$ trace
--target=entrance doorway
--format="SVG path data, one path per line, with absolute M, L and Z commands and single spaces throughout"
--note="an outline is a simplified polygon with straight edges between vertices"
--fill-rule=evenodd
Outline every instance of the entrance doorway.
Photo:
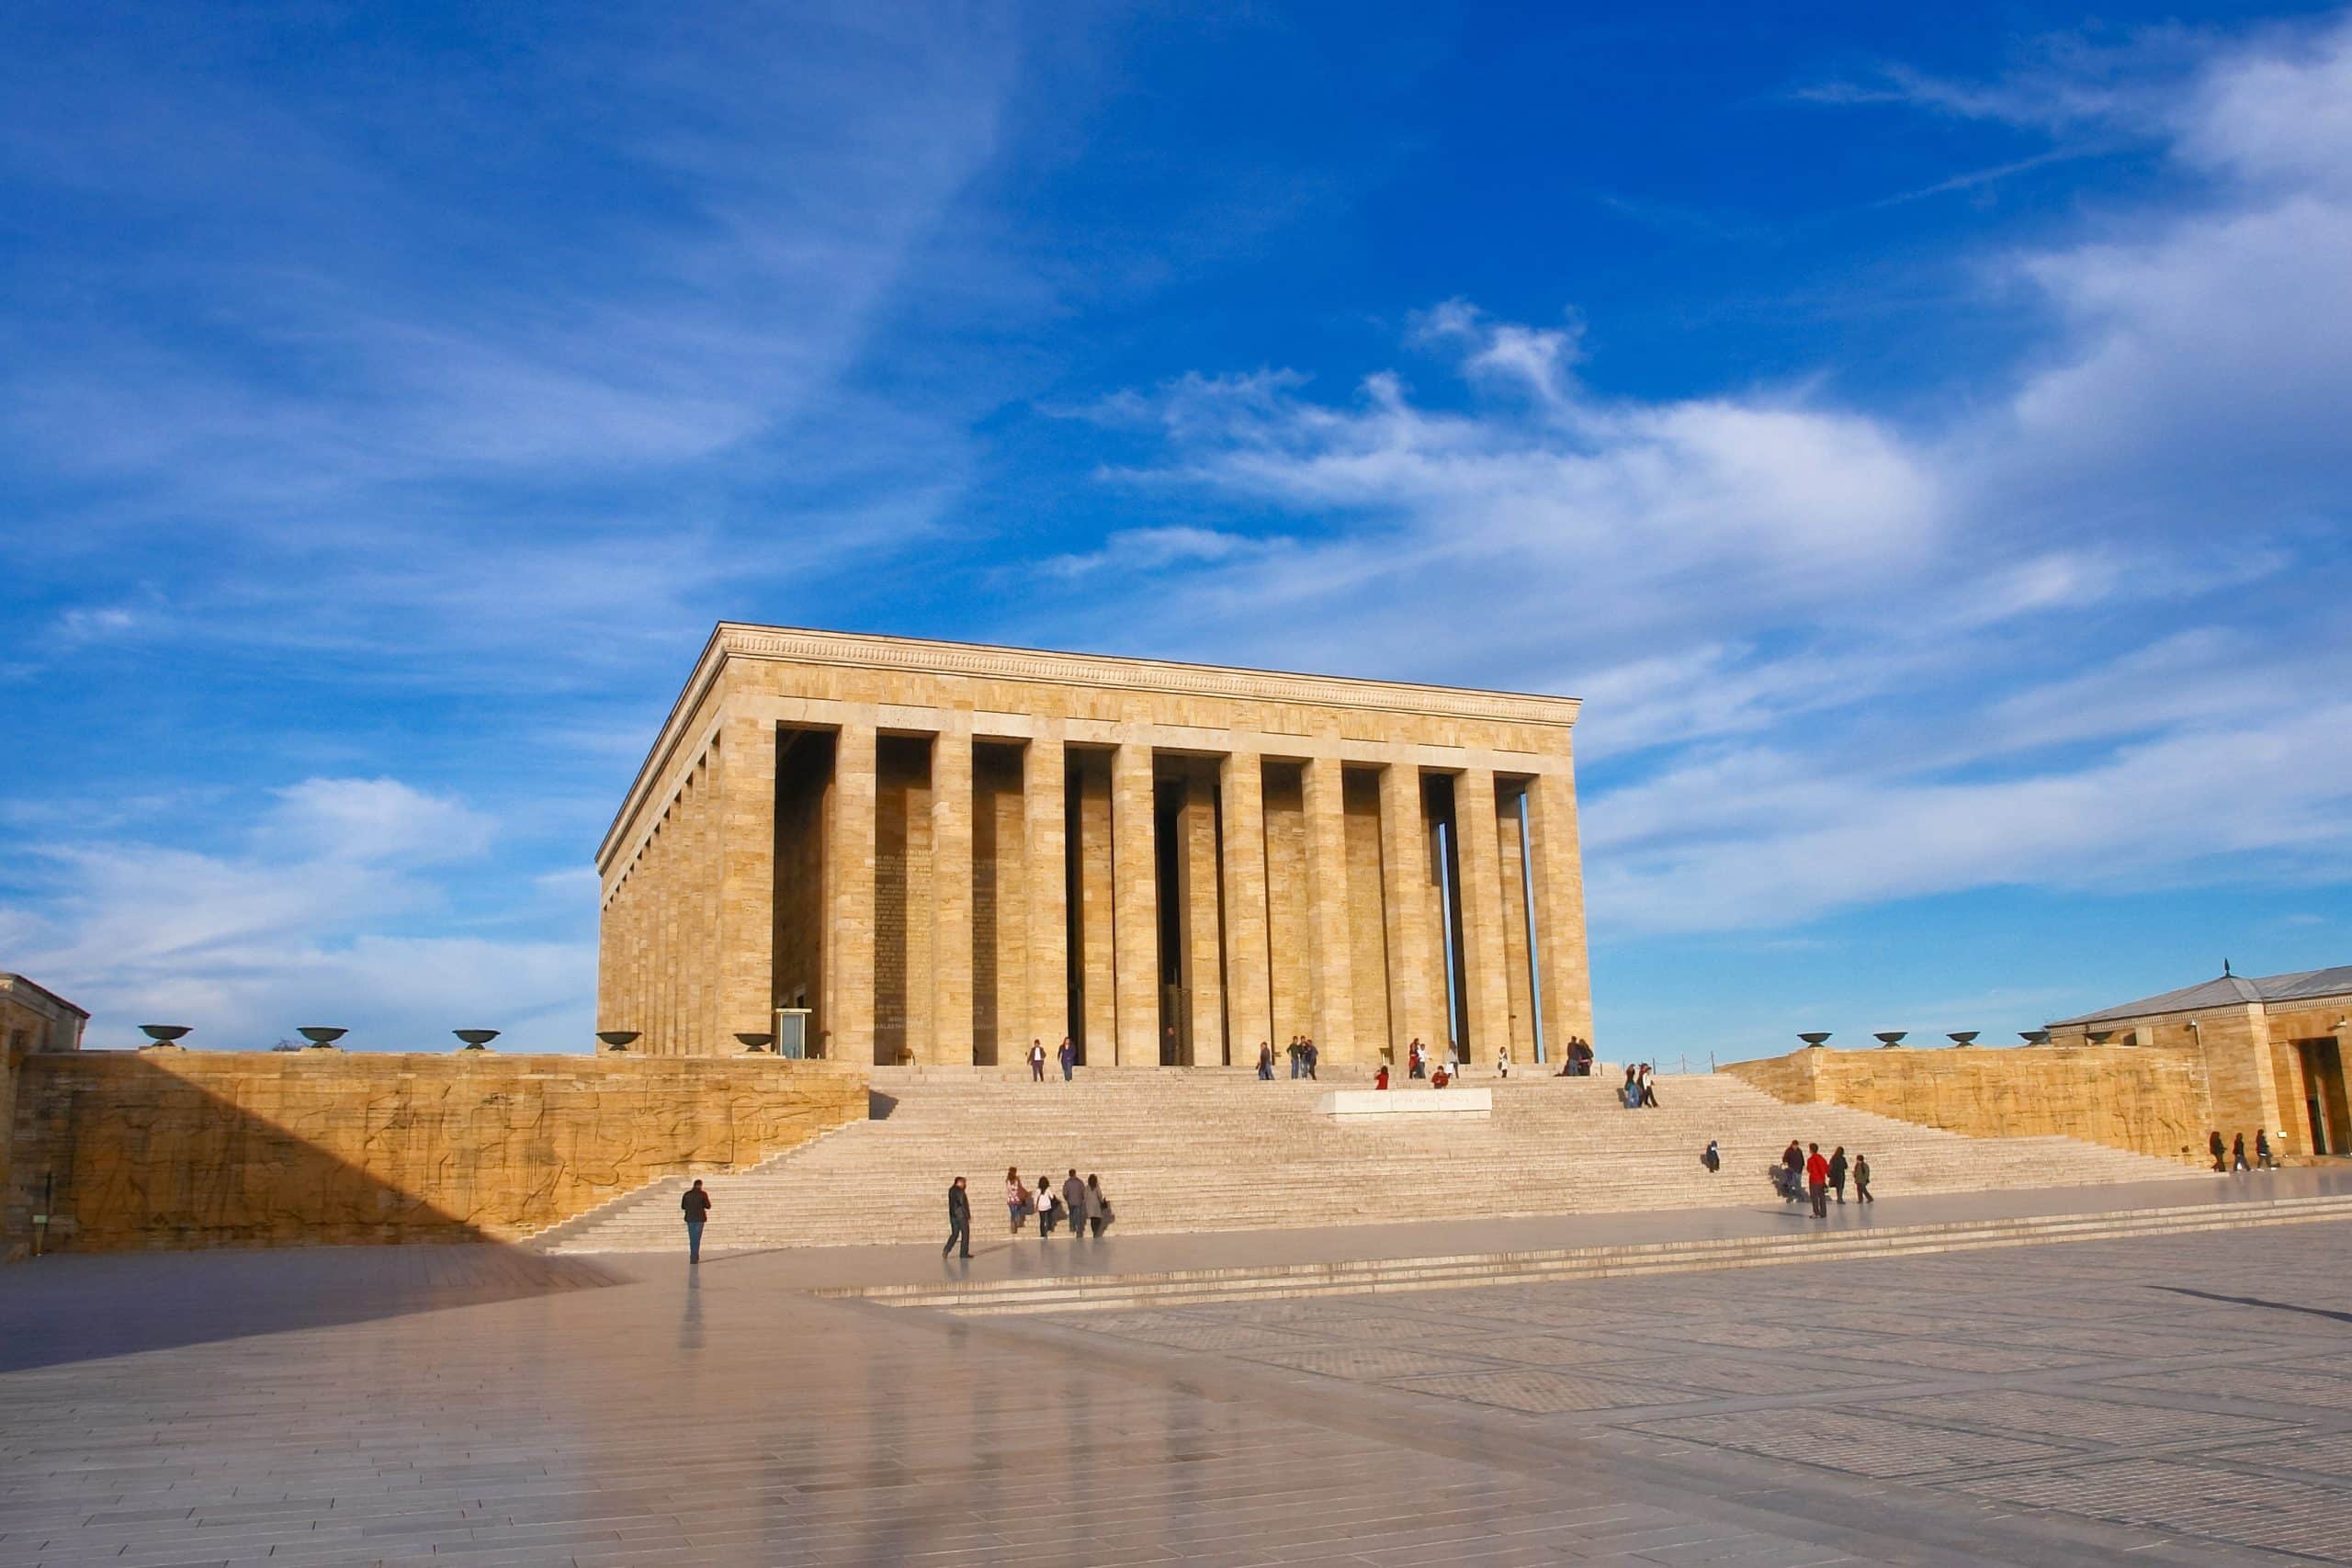
M 2352 1154 L 2352 1106 L 2348 1106 L 2339 1043 L 2333 1037 L 2297 1041 L 2295 1044 L 2300 1058 L 2312 1148 L 2315 1154 Z

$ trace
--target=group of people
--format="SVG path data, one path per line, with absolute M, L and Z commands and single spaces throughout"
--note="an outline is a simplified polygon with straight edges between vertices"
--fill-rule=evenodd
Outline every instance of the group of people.
M 2279 1167 L 2267 1129 L 2256 1131 L 2251 1164 L 2244 1133 L 2235 1134 L 2226 1153 L 2222 1134 L 2216 1129 L 2210 1134 L 2209 1149 L 2215 1173 L 2245 1172 L 2253 1168 L 2276 1170 Z
M 1569 1077 L 1590 1077 L 1595 1056 L 1593 1046 L 1580 1036 L 1571 1035 L 1563 1052 L 1563 1066 L 1555 1076 Z
M 1059 1066 L 1062 1078 L 1066 1083 L 1071 1080 L 1079 1055 L 1071 1038 L 1065 1035 L 1055 1055 Z M 1034 1038 L 1027 1056 L 1034 1082 L 1044 1082 L 1047 1055 L 1040 1039 Z
M 1623 1105 L 1628 1109 L 1658 1108 L 1652 1068 L 1646 1062 L 1634 1066 L 1629 1065 L 1625 1069 L 1624 1081 L 1620 1093 Z
M 1005 1191 L 1011 1234 L 1020 1235 L 1029 1215 L 1036 1215 L 1040 1239 L 1049 1236 L 1057 1226 L 1066 1226 L 1074 1238 L 1087 1234 L 1099 1240 L 1116 1216 L 1096 1174 L 1081 1179 L 1072 1167 L 1057 1189 L 1049 1175 L 1041 1175 L 1033 1190 L 1014 1166 L 1007 1170 Z M 948 1193 L 949 1236 L 943 1247 L 943 1257 L 959 1250 L 962 1258 L 970 1258 L 970 1206 L 966 1178 L 955 1178 Z
M 1294 1079 L 1316 1079 L 1320 1051 L 1311 1037 L 1295 1032 L 1283 1049 L 1289 1066 L 1289 1077 Z M 1274 1078 L 1274 1055 L 1269 1042 L 1261 1042 L 1258 1064 L 1258 1077 L 1269 1082 Z
M 1871 1170 L 1866 1157 L 1859 1154 L 1849 1162 L 1841 1145 L 1825 1157 L 1816 1143 L 1802 1145 L 1793 1137 L 1773 1169 L 1774 1185 L 1787 1201 L 1802 1201 L 1809 1198 L 1814 1217 L 1826 1219 L 1828 1200 L 1833 1193 L 1838 1204 L 1846 1203 L 1846 1186 L 1850 1175 L 1855 1187 L 1855 1201 L 1859 1203 L 1875 1202 L 1870 1190 Z M 1711 1141 L 1701 1159 L 1711 1172 L 1720 1169 L 1720 1157 L 1716 1144 Z

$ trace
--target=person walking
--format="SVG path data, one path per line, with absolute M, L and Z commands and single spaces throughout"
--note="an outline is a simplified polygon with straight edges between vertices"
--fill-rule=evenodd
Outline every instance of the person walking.
M 1701 1163 L 1712 1175 L 1719 1173 L 1721 1167 L 1721 1158 L 1717 1140 L 1711 1139 L 1701 1157 Z
M 1272 1081 L 1274 1076 L 1273 1069 L 1273 1055 L 1270 1042 L 1261 1042 L 1258 1065 L 1258 1077 L 1262 1081 Z
M 1009 1210 L 1011 1233 L 1017 1235 L 1022 1229 L 1023 1217 L 1029 1208 L 1029 1198 L 1025 1184 L 1019 1175 L 1016 1168 L 1008 1168 L 1005 1196 Z
M 2233 1174 L 2247 1172 L 2251 1168 L 2248 1160 L 2243 1132 L 2235 1134 L 2233 1142 L 2231 1170 Z
M 2255 1154 L 2257 1168 L 2267 1170 L 2277 1168 L 2267 1130 L 2257 1129 Z
M 1317 1070 L 1319 1058 L 1319 1051 L 1312 1038 L 1306 1037 L 1302 1055 L 1306 1078 L 1315 1081 L 1317 1077 Z
M 1077 1049 L 1069 1036 L 1065 1036 L 1058 1048 L 1057 1057 L 1063 1081 L 1069 1082 L 1072 1078 Z
M 1846 1202 L 1845 1188 L 1849 1173 L 1849 1164 L 1843 1146 L 1836 1147 L 1827 1164 L 1828 1182 L 1840 1206 Z
M 1033 1038 L 1033 1043 L 1028 1054 L 1028 1060 L 1032 1069 L 1033 1082 L 1041 1083 L 1045 1081 L 1045 1065 L 1046 1057 L 1041 1040 Z
M 1827 1214 L 1826 1193 L 1828 1171 L 1827 1160 L 1820 1154 L 1817 1144 L 1808 1144 L 1808 1156 L 1804 1168 L 1814 1217 L 1826 1219 Z
M 1084 1235 L 1088 1209 L 1086 1187 L 1072 1167 L 1068 1172 L 1062 1190 L 1064 1219 L 1075 1239 Z
M 1875 1202 L 1870 1190 L 1871 1171 L 1866 1157 L 1859 1153 L 1852 1163 L 1851 1172 L 1856 1190 L 1856 1201 L 1857 1204 Z
M 682 1209 L 689 1244 L 689 1263 L 697 1266 L 704 1228 L 714 1203 L 698 1178 L 682 1198 Z
M 2222 1134 L 2214 1129 L 2209 1136 L 2209 1148 L 2214 1172 L 2222 1173 L 2226 1171 L 2225 1149 Z
M 1643 1064 L 1640 1070 L 1639 1081 L 1640 1087 L 1639 1105 L 1645 1108 L 1660 1108 L 1655 1090 L 1654 1076 L 1649 1064 Z
M 942 1249 L 944 1258 L 961 1245 L 961 1257 L 968 1260 L 972 1256 L 970 1249 L 970 1211 L 966 1178 L 959 1176 L 954 1179 L 947 1196 L 947 1211 L 951 1234 Z
M 1100 1240 L 1105 1228 L 1115 1217 L 1107 1199 L 1102 1190 L 1098 1177 L 1091 1172 L 1086 1179 L 1088 1217 L 1091 1227 L 1091 1236 Z
M 1041 1174 L 1034 1201 L 1040 1224 L 1040 1240 L 1050 1236 L 1057 1216 L 1057 1202 L 1049 1176 Z

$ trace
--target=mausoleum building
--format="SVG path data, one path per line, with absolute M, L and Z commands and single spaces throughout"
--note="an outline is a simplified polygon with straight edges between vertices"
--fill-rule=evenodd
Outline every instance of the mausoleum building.
M 600 1029 L 639 1032 L 638 1050 L 693 1055 L 741 1051 L 738 1036 L 805 1033 L 810 1052 L 854 1063 L 1010 1064 L 1068 1035 L 1089 1065 L 1193 1066 L 1253 1063 L 1260 1044 L 1311 1035 L 1328 1064 L 1367 1066 L 1416 1038 L 1490 1062 L 1501 1045 L 1529 1063 L 1592 1033 L 1571 740 L 1577 703 L 1563 697 L 721 623 L 716 629 L 601 845 Z

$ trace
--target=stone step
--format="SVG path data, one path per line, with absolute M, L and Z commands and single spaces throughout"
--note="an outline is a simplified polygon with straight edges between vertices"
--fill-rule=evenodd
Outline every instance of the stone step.
M 1871 1228 L 1849 1231 L 1561 1249 L 1114 1275 L 1079 1275 L 969 1284 L 835 1287 L 811 1292 L 818 1296 L 977 1315 L 1131 1309 L 1335 1295 L 1396 1292 L 1832 1261 L 2352 1219 L 2352 1197 L 2324 1197 Z
M 1315 1112 L 1323 1086 L 1304 1080 L 1258 1081 L 1250 1071 L 1119 1069 L 1038 1085 L 978 1069 L 877 1069 L 874 1117 L 743 1172 L 705 1178 L 717 1205 L 713 1238 L 733 1248 L 933 1239 L 942 1227 L 940 1191 L 956 1172 L 971 1178 L 981 1224 L 996 1201 L 996 1176 L 1010 1157 L 1032 1176 L 1074 1165 L 1104 1175 L 1125 1234 L 1705 1206 L 1762 1197 L 1761 1173 L 1794 1133 L 1871 1154 L 1880 1190 L 1928 1192 L 2149 1179 L 2194 1169 L 2061 1138 L 1984 1141 L 1835 1106 L 1788 1106 L 1728 1076 L 1660 1078 L 1661 1109 L 1625 1111 L 1604 1079 L 1494 1080 L 1491 1115 L 1384 1118 L 1363 1126 Z M 669 1250 L 678 1243 L 677 1180 L 629 1193 L 535 1240 L 550 1252 Z M 1720 1141 L 1726 1172 L 1710 1179 L 1696 1161 L 1708 1138 Z

